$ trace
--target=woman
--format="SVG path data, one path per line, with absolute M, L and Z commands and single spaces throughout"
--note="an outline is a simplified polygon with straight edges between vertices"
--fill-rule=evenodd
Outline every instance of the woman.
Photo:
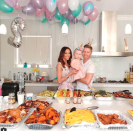
M 60 54 L 58 58 L 57 71 L 57 78 L 59 85 L 60 83 L 59 88 L 59 90 L 64 89 L 68 89 L 73 90 L 73 87 L 71 81 L 70 83 L 70 78 L 68 78 L 72 75 L 77 73 L 78 71 L 74 69 L 75 70 L 70 70 L 70 65 L 72 57 L 72 55 L 71 51 L 69 47 L 63 47 L 60 52 Z

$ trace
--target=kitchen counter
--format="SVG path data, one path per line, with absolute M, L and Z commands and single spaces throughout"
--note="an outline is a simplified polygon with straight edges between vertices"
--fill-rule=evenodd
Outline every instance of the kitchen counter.
M 60 104 L 56 102 L 58 101 L 54 100 L 53 99 L 53 104 L 52 106 L 56 109 L 61 111 L 62 112 L 61 119 L 58 125 L 57 125 L 52 129 L 49 131 L 61 131 L 65 130 L 66 131 L 81 131 L 81 128 L 78 128 L 64 129 L 62 127 L 63 116 L 66 108 L 67 109 L 74 107 L 79 108 L 85 108 L 92 106 L 97 106 L 99 107 L 98 110 L 115 110 L 120 111 L 128 117 L 130 117 L 130 116 L 127 112 L 127 110 L 132 110 L 133 108 L 133 106 L 130 105 L 128 101 L 115 101 L 117 100 L 109 101 L 100 101 L 92 100 L 88 103 L 90 104 L 83 104 L 79 105 L 77 104 L 73 104 L 71 100 L 71 104 Z M 29 130 L 27 126 L 23 125 L 25 124 L 23 122 L 18 128 L 14 129 L 7 129 L 7 131 L 32 131 L 30 130 Z M 83 128 L 82 126 L 82 130 L 87 131 L 88 131 L 89 128 L 85 127 Z M 98 128 L 94 128 L 93 131 L 100 131 L 102 130 Z M 4 106 L 6 107 L 2 106 L 2 109 L 6 108 L 7 110 L 8 106 L 9 105 Z M 133 128 L 129 130 L 127 131 L 132 131 L 133 129 Z M 16 107 L 17 107 L 17 104 L 13 105 Z M 40 130 L 35 130 L 38 131 Z M 50 130 L 45 130 L 48 131 Z
M 102 87 L 127 87 L 132 88 L 133 86 L 133 84 L 127 83 L 93 83 L 93 87 L 99 87 L 97 88 Z M 29 86 L 59 86 L 59 84 L 55 82 L 51 82 L 50 84 L 49 82 L 43 83 L 35 82 L 33 83 L 27 83 L 24 85 Z
M 59 84 L 56 82 L 48 82 L 42 83 L 38 82 L 34 82 L 32 83 L 25 83 L 26 92 L 28 93 L 32 92 L 36 94 L 37 94 L 42 91 L 44 90 L 48 90 L 46 89 L 56 91 L 58 88 Z M 109 92 L 112 92 L 120 90 L 127 90 L 127 89 L 131 91 L 132 93 L 133 91 L 133 84 L 127 83 L 93 83 L 93 87 L 97 89 L 95 90 L 101 90 L 99 89 L 105 90 Z M 0 86 L 2 86 L 2 84 L 0 81 Z M 74 84 L 73 84 L 74 86 L 76 85 Z
M 100 88 L 100 87 L 104 87 L 111 88 L 109 87 L 113 88 L 120 87 L 124 87 L 133 88 L 133 84 L 129 83 L 93 83 L 93 87 Z M 46 82 L 42 83 L 38 82 L 34 82 L 30 83 L 25 83 L 25 86 L 30 87 L 36 86 L 34 87 L 39 86 L 41 87 L 42 85 L 43 87 L 46 86 L 46 87 L 50 86 L 51 88 L 51 86 L 56 87 L 60 85 L 56 82 Z M 2 84 L 0 81 L 0 86 L 2 86 Z

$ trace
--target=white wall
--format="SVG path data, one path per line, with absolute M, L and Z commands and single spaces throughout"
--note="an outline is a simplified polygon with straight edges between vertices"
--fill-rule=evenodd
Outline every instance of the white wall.
M 45 71 L 50 75 L 50 79 L 52 79 L 56 77 L 56 68 L 57 60 L 60 50 L 63 46 L 69 46 L 72 50 L 78 46 L 83 43 L 84 44 L 88 43 L 88 38 L 93 38 L 93 41 L 94 40 L 92 45 L 94 50 L 92 51 L 99 51 L 99 37 L 100 33 L 99 28 L 99 22 L 98 20 L 85 26 L 80 22 L 78 24 L 74 25 L 70 23 L 69 28 L 69 32 L 68 36 L 63 36 L 61 33 L 61 27 L 60 23 L 50 23 L 52 24 L 45 23 L 43 24 L 39 21 L 37 21 L 37 25 L 36 27 L 36 22 L 31 20 L 25 20 L 26 22 L 26 28 L 24 32 L 22 32 L 22 34 L 35 35 L 37 32 L 37 35 L 52 35 L 53 41 L 53 68 L 51 69 L 40 69 L 40 72 Z M 117 58 L 111 57 L 113 58 L 92 58 L 93 62 L 95 63 L 96 69 L 96 75 L 106 76 L 108 80 L 110 79 L 114 79 L 118 80 L 123 79 L 125 70 L 128 70 L 129 66 L 129 62 L 133 64 L 133 57 L 121 58 Z M 3 23 L 6 25 L 8 33 L 4 36 L 3 34 L 1 37 L 1 41 L 0 39 L 1 45 L 1 76 L 4 75 L 8 78 L 8 72 L 11 71 L 16 73 L 19 72 L 23 71 L 28 72 L 32 72 L 32 69 L 22 69 L 14 68 L 14 47 L 10 46 L 7 42 L 7 38 L 10 36 L 14 37 L 13 36 L 11 32 L 10 25 L 12 21 L 13 20 L 6 20 L 6 19 L 1 21 L 1 23 Z M 124 38 L 126 37 L 124 34 L 125 24 L 129 23 L 133 26 L 133 21 L 118 21 L 118 38 L 117 51 L 123 51 L 124 49 Z M 129 36 L 127 42 L 128 40 L 129 51 L 133 51 L 133 34 Z M 74 44 L 75 38 L 77 44 Z M 25 44 L 27 43 L 23 43 L 21 44 Z M 30 48 L 29 51 L 30 53 Z

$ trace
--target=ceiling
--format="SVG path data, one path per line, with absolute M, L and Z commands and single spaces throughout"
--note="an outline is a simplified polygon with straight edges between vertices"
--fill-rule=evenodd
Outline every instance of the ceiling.
M 93 2 L 94 6 L 98 9 L 99 13 L 99 15 L 100 15 L 102 11 L 118 11 L 118 15 L 133 15 L 133 0 L 99 0 L 101 1 L 94 0 L 90 0 L 91 1 Z M 7 14 L 0 11 L 0 19 L 11 19 L 17 16 L 26 17 L 24 18 L 31 19 L 36 19 L 35 16 L 27 16 L 20 11 L 14 10 L 14 12 L 10 14 Z M 87 1 L 89 0 L 87 0 L 80 0 L 80 2 L 82 5 Z M 41 17 L 36 18 L 38 19 L 42 19 L 42 15 Z

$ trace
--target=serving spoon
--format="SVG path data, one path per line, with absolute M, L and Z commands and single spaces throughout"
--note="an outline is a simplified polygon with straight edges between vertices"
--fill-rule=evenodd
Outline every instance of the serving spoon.
M 88 110 L 98 109 L 100 107 L 96 106 L 90 106 L 92 107 L 87 107 Z

